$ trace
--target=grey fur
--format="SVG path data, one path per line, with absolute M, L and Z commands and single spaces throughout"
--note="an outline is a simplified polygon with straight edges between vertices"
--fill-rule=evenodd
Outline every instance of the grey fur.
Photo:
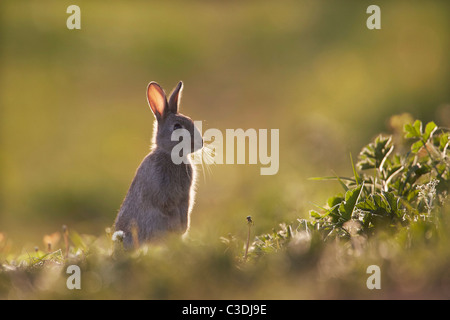
M 200 134 L 191 119 L 179 113 L 179 104 L 183 85 L 181 81 L 174 90 L 168 102 L 164 92 L 157 83 L 151 82 L 147 88 L 147 99 L 156 119 L 154 126 L 152 151 L 144 159 L 137 170 L 128 192 L 123 202 L 116 218 L 114 227 L 116 231 L 122 230 L 125 234 L 123 241 L 124 247 L 128 249 L 136 245 L 136 240 L 140 244 L 160 238 L 170 231 L 180 234 L 185 233 L 189 227 L 190 214 L 193 204 L 195 192 L 195 168 L 188 160 L 178 165 L 171 160 L 171 149 L 179 142 L 170 140 L 176 124 L 189 131 L 191 138 L 191 151 L 195 151 L 201 148 L 203 144 Z M 133 240 L 133 232 L 139 236 Z

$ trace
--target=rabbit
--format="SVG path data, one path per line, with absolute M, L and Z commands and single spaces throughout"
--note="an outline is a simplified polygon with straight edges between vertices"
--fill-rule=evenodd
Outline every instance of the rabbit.
M 180 81 L 171 94 L 168 101 L 164 91 L 157 83 L 152 81 L 147 88 L 147 101 L 155 117 L 151 152 L 146 156 L 139 166 L 126 196 L 120 208 L 114 223 L 114 230 L 123 232 L 123 245 L 126 250 L 147 242 L 155 241 L 162 238 L 169 233 L 186 234 L 190 225 L 190 213 L 194 204 L 196 171 L 194 166 L 189 160 L 189 154 L 201 149 L 203 145 L 201 134 L 190 118 L 179 113 L 180 99 L 184 84 Z M 190 137 L 190 143 L 187 148 L 188 152 L 182 155 L 183 162 L 173 161 L 172 152 L 178 141 L 173 141 L 173 133 L 177 133 L 182 128 Z

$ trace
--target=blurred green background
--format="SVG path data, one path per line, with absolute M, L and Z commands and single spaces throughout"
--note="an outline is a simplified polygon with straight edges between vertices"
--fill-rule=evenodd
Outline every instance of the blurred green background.
M 1 1 L 0 12 L 0 231 L 19 244 L 42 245 L 42 235 L 59 229 L 65 224 L 81 233 L 102 234 L 112 223 L 138 166 L 149 150 L 154 118 L 146 103 L 145 89 L 149 81 L 158 81 L 168 93 L 180 79 L 185 83 L 181 111 L 195 120 L 202 120 L 204 128 L 280 129 L 280 170 L 276 176 L 260 176 L 260 165 L 213 165 L 199 175 L 197 197 L 191 220 L 191 233 L 216 238 L 231 233 L 245 237 L 247 230 L 245 216 L 252 215 L 256 233 L 267 232 L 281 222 L 307 216 L 314 203 L 323 204 L 327 197 L 340 188 L 338 184 L 309 181 L 310 176 L 351 175 L 349 153 L 354 155 L 378 132 L 390 130 L 388 120 L 391 115 L 407 112 L 424 121 L 434 120 L 439 126 L 450 126 L 450 1 L 379 1 L 382 29 L 370 31 L 366 26 L 366 9 L 373 1 L 75 1 Z M 66 29 L 67 7 L 76 3 L 81 9 L 81 30 Z

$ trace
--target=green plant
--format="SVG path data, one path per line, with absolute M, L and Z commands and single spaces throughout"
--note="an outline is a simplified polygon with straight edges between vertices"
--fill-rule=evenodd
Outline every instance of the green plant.
M 310 210 L 311 219 L 299 219 L 299 226 L 283 225 L 280 230 L 258 236 L 253 244 L 255 255 L 280 249 L 288 245 L 300 229 L 319 234 L 324 241 L 337 238 L 348 239 L 361 236 L 369 237 L 380 231 L 395 232 L 419 221 L 437 225 L 450 184 L 449 134 L 447 129 L 438 127 L 434 122 L 427 123 L 424 129 L 421 121 L 417 120 L 412 124 L 404 125 L 404 143 L 409 145 L 405 153 L 394 153 L 396 147 L 393 142 L 393 138 L 380 135 L 361 150 L 356 167 L 351 159 L 354 177 L 337 176 L 333 177 L 313 178 L 313 180 L 337 180 L 345 192 L 329 198 L 325 206 L 317 206 L 319 210 Z

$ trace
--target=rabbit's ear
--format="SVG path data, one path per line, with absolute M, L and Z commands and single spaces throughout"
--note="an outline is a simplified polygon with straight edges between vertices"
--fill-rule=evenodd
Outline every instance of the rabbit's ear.
M 155 82 L 151 81 L 147 88 L 147 98 L 149 105 L 157 120 L 160 121 L 165 116 L 168 106 L 168 104 L 164 90 Z
M 168 104 L 169 106 L 169 110 L 173 113 L 178 113 L 181 96 L 183 88 L 183 83 L 181 80 L 171 94 Z

